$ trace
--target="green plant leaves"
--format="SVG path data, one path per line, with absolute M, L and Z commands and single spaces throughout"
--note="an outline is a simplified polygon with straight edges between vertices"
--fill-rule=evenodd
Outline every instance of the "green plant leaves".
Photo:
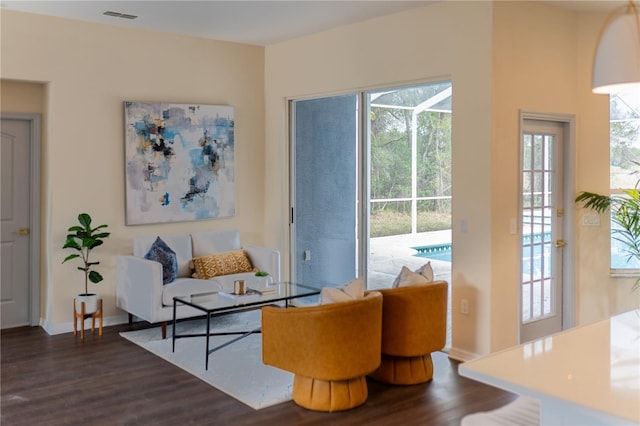
M 62 263 L 64 263 L 70 260 L 80 257 L 80 255 L 78 254 L 72 254 L 70 255 L 69 255 L 64 259 Z M 64 246 L 63 248 L 65 248 Z
M 640 259 L 640 191 L 636 189 L 623 190 L 624 195 L 614 195 L 608 196 L 587 192 L 581 192 L 576 198 L 575 202 L 582 202 L 585 208 L 589 208 L 599 213 L 603 213 L 608 210 L 611 210 L 611 218 L 613 225 L 611 231 L 611 237 L 624 245 L 628 261 L 634 258 Z M 640 278 L 631 289 L 634 290 L 640 288 Z
M 103 280 L 103 278 L 101 274 L 95 271 L 90 271 L 88 277 L 89 275 L 89 280 L 94 283 L 98 283 Z
M 78 258 L 82 260 L 83 265 L 76 268 L 85 273 L 85 293 L 88 293 L 87 285 L 90 280 L 93 283 L 98 283 L 104 279 L 101 274 L 90 269 L 101 262 L 90 262 L 89 255 L 94 248 L 101 246 L 104 242 L 103 240 L 110 236 L 110 232 L 97 232 L 109 226 L 105 224 L 100 225 L 95 228 L 91 228 L 92 219 L 90 215 L 86 213 L 82 213 L 78 215 L 78 220 L 80 226 L 76 225 L 69 227 L 65 242 L 62 249 L 72 249 L 78 252 L 66 257 L 62 263 Z
M 78 220 L 82 226 L 86 229 L 90 229 L 90 225 L 92 220 L 89 214 L 84 213 L 80 213 L 78 217 Z
M 602 213 L 610 208 L 612 201 L 612 197 L 597 194 L 584 191 L 586 192 L 582 192 L 577 196 L 575 201 L 584 203 L 584 207 L 592 209 L 599 213 Z
M 73 236 L 69 235 L 68 235 L 65 243 L 63 246 L 63 248 L 72 248 L 78 250 L 82 249 Z

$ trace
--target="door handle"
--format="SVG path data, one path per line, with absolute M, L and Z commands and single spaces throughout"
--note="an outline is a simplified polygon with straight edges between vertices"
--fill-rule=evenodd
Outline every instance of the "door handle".
M 555 245 L 556 248 L 561 248 L 565 246 L 566 246 L 566 242 L 564 240 L 560 239 L 561 240 L 556 240 Z
M 13 232 L 22 236 L 24 236 L 29 235 L 30 231 L 30 229 L 26 227 L 21 227 L 17 232 Z

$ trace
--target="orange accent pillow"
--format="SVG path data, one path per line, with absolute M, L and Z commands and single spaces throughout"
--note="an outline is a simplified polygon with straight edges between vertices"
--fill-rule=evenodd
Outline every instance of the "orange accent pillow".
M 193 268 L 195 271 L 192 278 L 207 279 L 217 276 L 254 271 L 254 268 L 243 249 L 233 251 L 205 256 L 197 257 L 192 259 Z

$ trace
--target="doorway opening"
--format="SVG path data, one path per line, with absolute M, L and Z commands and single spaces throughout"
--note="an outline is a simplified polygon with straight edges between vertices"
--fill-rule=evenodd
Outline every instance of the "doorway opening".
M 452 200 L 451 165 L 452 142 L 451 138 L 452 108 L 452 85 L 449 80 L 425 85 L 371 92 L 367 92 L 368 166 L 369 191 L 368 210 L 368 288 L 388 288 L 403 265 L 415 270 L 427 262 L 431 262 L 435 279 L 443 279 L 451 283 L 451 204 Z

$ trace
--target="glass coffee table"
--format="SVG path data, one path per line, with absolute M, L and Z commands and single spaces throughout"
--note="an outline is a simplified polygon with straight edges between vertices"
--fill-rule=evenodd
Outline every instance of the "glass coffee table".
M 208 364 L 210 354 L 252 334 L 261 332 L 261 328 L 245 331 L 217 332 L 211 333 L 211 319 L 218 316 L 258 309 L 265 305 L 281 304 L 288 309 L 291 300 L 319 294 L 321 290 L 311 286 L 287 282 L 282 282 L 258 289 L 248 288 L 246 295 L 237 295 L 220 292 L 215 292 L 186 296 L 174 297 L 173 310 L 173 328 L 172 351 L 175 351 L 176 340 L 181 338 L 198 337 L 206 337 L 205 369 L 208 370 Z M 203 312 L 206 317 L 206 333 L 177 334 L 176 329 L 176 313 L 178 305 L 188 305 Z M 223 344 L 210 348 L 210 337 L 220 335 L 239 335 L 239 336 Z

